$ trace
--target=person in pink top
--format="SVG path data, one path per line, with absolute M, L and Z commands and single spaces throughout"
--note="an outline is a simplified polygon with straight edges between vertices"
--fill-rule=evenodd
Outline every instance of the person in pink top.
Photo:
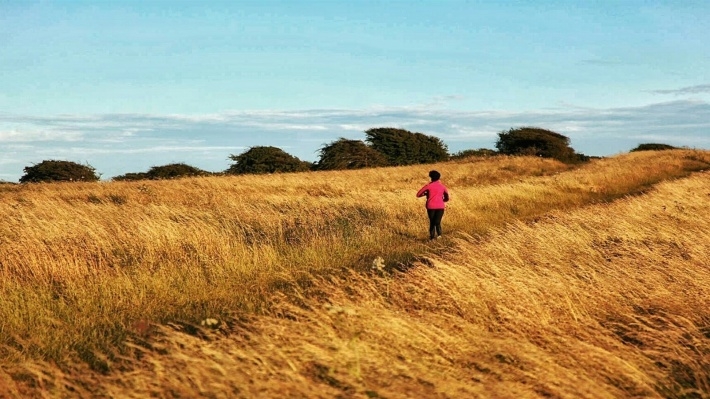
M 445 203 L 449 201 L 449 195 L 448 190 L 440 180 L 441 175 L 438 171 L 433 170 L 428 173 L 432 181 L 420 189 L 417 193 L 417 199 L 426 195 L 426 207 L 430 225 L 429 229 L 430 239 L 440 238 L 442 233 L 441 225 L 441 221 L 443 217 L 445 208 Z

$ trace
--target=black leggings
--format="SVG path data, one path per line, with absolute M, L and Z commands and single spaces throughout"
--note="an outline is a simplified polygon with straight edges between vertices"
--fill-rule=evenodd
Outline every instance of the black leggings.
M 427 213 L 430 221 L 430 226 L 429 230 L 430 236 L 430 240 L 442 235 L 441 221 L 443 217 L 444 213 L 444 209 L 427 209 Z

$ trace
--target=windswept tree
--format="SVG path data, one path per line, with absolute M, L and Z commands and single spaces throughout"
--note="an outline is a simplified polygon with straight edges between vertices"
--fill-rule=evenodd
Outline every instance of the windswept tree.
M 373 128 L 366 131 L 366 141 L 373 148 L 384 155 L 390 165 L 406 165 L 430 163 L 448 160 L 449 156 L 447 147 L 440 138 L 419 133 L 414 133 L 403 129 L 393 128 Z
M 320 157 L 318 162 L 314 165 L 314 169 L 324 170 L 357 169 L 371 167 L 386 166 L 388 162 L 384 155 L 364 143 L 363 141 L 342 138 L 324 146 L 319 151 Z
M 98 181 L 100 177 L 92 166 L 87 164 L 85 165 L 69 161 L 53 160 L 46 160 L 39 163 L 24 168 L 24 175 L 18 180 L 22 183 L 55 182 Z
M 271 146 L 255 146 L 238 155 L 230 155 L 229 158 L 235 162 L 224 172 L 228 174 L 257 174 L 287 172 L 298 172 L 310 170 L 312 164 L 289 154 L 279 148 Z
M 523 155 L 538 156 L 548 158 L 553 158 L 563 162 L 577 162 L 586 160 L 588 157 L 576 153 L 569 145 L 570 142 L 568 137 L 552 131 L 535 127 L 520 127 L 501 132 L 495 146 L 501 154 L 512 155 Z

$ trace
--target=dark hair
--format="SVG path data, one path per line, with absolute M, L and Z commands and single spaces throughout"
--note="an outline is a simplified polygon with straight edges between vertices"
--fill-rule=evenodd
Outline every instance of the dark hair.
M 434 170 L 433 170 L 429 172 L 429 176 L 431 179 L 431 181 L 436 181 L 440 179 L 441 175 L 438 171 Z

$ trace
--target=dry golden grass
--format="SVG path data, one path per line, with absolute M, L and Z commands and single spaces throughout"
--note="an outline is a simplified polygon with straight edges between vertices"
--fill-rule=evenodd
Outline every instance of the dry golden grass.
M 710 154 L 699 151 L 671 151 L 659 153 L 635 153 L 597 161 L 574 170 L 549 160 L 507 158 L 435 165 L 453 194 L 443 227 L 455 237 L 428 245 L 422 203 L 413 197 L 432 165 L 347 172 L 209 178 L 160 182 L 43 185 L 0 187 L 0 213 L 5 222 L 0 229 L 0 386 L 6 386 L 5 396 L 220 397 L 608 397 L 703 397 L 708 391 L 708 321 L 708 227 L 701 217 L 710 205 L 710 186 L 705 175 L 663 184 L 650 194 L 575 210 L 581 206 L 648 190 L 652 184 L 707 167 Z M 424 254 L 433 260 L 402 273 L 365 273 L 379 255 L 388 270 L 413 263 Z M 214 334 L 189 326 L 207 318 L 222 320 Z

